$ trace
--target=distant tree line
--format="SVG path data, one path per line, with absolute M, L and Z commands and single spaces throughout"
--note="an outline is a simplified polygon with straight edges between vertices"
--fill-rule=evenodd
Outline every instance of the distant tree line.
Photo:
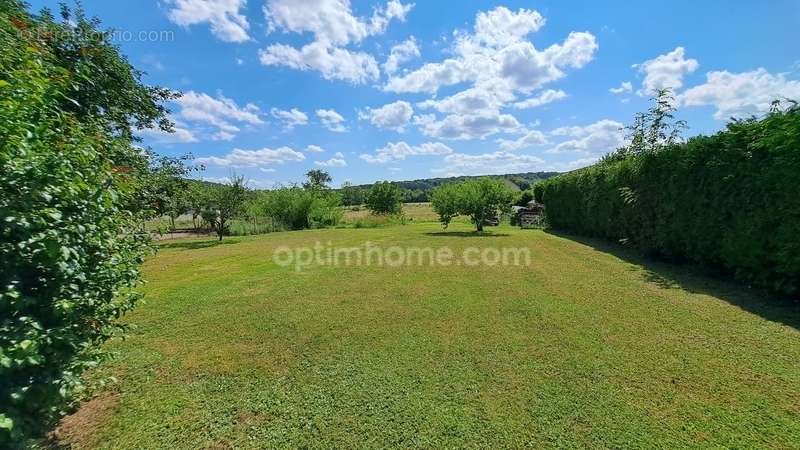
M 461 182 L 466 180 L 484 178 L 479 176 L 459 176 L 461 177 L 438 178 L 391 182 L 401 190 L 403 203 L 430 202 L 434 189 L 445 184 Z M 556 172 L 531 172 L 525 173 L 489 176 L 491 178 L 503 181 L 510 190 L 517 191 L 525 191 L 530 189 L 538 182 L 560 174 Z M 347 183 L 338 190 L 342 195 L 342 203 L 346 206 L 358 205 L 363 204 L 372 185 L 354 185 Z

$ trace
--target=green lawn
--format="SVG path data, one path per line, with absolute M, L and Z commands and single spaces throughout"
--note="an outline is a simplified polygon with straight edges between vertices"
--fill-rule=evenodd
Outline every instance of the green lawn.
M 648 262 L 596 241 L 579 241 L 537 230 L 494 228 L 490 237 L 464 233 L 443 234 L 435 222 L 381 228 L 316 230 L 227 239 L 220 246 L 211 240 L 170 242 L 146 264 L 147 301 L 126 319 L 138 326 L 129 339 L 112 345 L 120 354 L 101 371 L 120 380 L 68 420 L 61 435 L 78 448 L 154 448 L 401 447 L 678 447 L 798 448 L 800 437 L 800 310 L 739 287 L 692 274 L 689 269 Z M 350 247 L 368 240 L 379 245 L 451 247 L 530 247 L 534 259 L 529 267 L 315 267 L 300 272 L 274 265 L 270 255 L 275 247 L 313 244 L 317 240 Z M 469 231 L 466 224 L 456 224 L 453 231 Z

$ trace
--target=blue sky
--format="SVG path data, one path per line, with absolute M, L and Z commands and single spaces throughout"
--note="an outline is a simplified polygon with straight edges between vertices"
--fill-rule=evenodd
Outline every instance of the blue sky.
M 800 1 L 696 1 L 624 2 L 384 0 L 373 2 L 338 0 L 83 0 L 86 11 L 117 31 L 116 41 L 133 64 L 146 72 L 145 81 L 183 91 L 185 97 L 170 106 L 178 132 L 168 137 L 155 132 L 143 133 L 144 142 L 160 153 L 174 155 L 190 152 L 207 168 L 201 177 L 219 181 L 234 172 L 246 176 L 254 188 L 299 181 L 310 168 L 323 168 L 332 174 L 335 184 L 423 178 L 439 176 L 555 170 L 562 171 L 587 165 L 624 141 L 619 128 L 645 107 L 651 90 L 669 86 L 677 93 L 679 116 L 690 123 L 689 135 L 714 132 L 724 126 L 726 118 L 764 112 L 774 97 L 800 98 Z M 56 6 L 56 1 L 34 0 L 31 7 Z

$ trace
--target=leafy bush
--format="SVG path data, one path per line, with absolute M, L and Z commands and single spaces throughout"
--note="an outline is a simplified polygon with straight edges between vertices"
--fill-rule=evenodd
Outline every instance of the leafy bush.
M 374 184 L 367 194 L 365 201 L 365 206 L 375 214 L 399 214 L 402 210 L 403 191 L 395 184 L 387 181 L 379 181 Z
M 64 15 L 64 24 L 55 24 L 50 16 L 30 17 L 18 1 L 0 0 L 0 201 L 0 407 L 0 448 L 22 446 L 29 438 L 41 435 L 66 411 L 82 386 L 80 374 L 103 359 L 98 346 L 121 329 L 116 320 L 140 298 L 133 290 L 139 279 L 139 266 L 148 251 L 148 235 L 140 230 L 145 213 L 140 175 L 150 165 L 145 154 L 131 144 L 131 127 L 161 126 L 165 131 L 170 128 L 158 103 L 167 93 L 139 84 L 139 75 L 86 19 Z
M 269 219 L 276 230 L 296 230 L 312 228 L 319 228 L 337 225 L 341 219 L 343 212 L 340 207 L 341 199 L 339 195 L 329 191 L 313 189 L 311 190 L 298 187 L 285 187 L 273 190 L 261 192 L 255 200 L 256 204 L 255 208 L 260 211 L 260 215 Z
M 500 213 L 508 212 L 514 195 L 502 181 L 487 177 L 476 179 L 470 179 L 460 182 L 442 185 L 434 190 L 432 196 L 432 206 L 435 212 L 439 215 L 441 224 L 446 228 L 455 216 L 462 215 L 468 215 L 476 227 L 476 231 L 482 231 L 486 221 L 497 218 Z
M 764 118 L 732 121 L 725 130 L 709 137 L 699 136 L 681 144 L 666 145 L 658 151 L 648 151 L 609 159 L 603 163 L 545 181 L 541 184 L 549 222 L 553 227 L 583 234 L 620 240 L 646 253 L 677 260 L 687 260 L 710 267 L 723 268 L 742 280 L 786 294 L 797 294 L 800 290 L 800 135 L 800 112 L 796 107 L 785 111 L 775 111 Z

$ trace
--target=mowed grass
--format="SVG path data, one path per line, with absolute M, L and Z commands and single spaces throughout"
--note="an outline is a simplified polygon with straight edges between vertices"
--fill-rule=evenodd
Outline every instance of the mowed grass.
M 138 326 L 129 339 L 111 345 L 120 355 L 100 372 L 120 380 L 75 416 L 81 432 L 66 432 L 75 448 L 311 448 L 444 447 L 678 448 L 688 446 L 752 448 L 797 448 L 800 441 L 800 315 L 799 309 L 735 285 L 692 274 L 690 269 L 649 262 L 595 241 L 582 242 L 538 230 L 492 228 L 491 235 L 474 236 L 464 223 L 444 234 L 434 222 L 381 228 L 316 230 L 227 239 L 220 245 L 210 240 L 170 242 L 146 264 L 147 301 L 125 319 Z M 313 245 L 317 241 L 347 248 L 368 241 L 381 246 L 450 247 L 458 254 L 468 247 L 529 247 L 533 256 L 530 266 L 312 267 L 299 272 L 271 262 L 276 247 Z

